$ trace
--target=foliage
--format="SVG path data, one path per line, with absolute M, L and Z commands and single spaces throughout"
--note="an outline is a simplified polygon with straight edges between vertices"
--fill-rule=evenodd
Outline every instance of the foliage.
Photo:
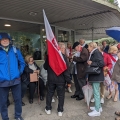
M 111 3 L 114 3 L 114 0 L 107 0 Z
M 106 41 L 108 43 L 106 44 L 112 45 L 117 44 L 117 41 L 110 37 L 106 38 L 104 38 L 96 40 L 93 42 L 98 42 L 99 45 L 102 44 L 103 41 Z

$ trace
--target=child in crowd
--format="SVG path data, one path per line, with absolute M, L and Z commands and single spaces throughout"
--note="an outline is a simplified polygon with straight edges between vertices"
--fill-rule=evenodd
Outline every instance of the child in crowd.
M 104 85 L 105 85 L 107 90 L 109 90 L 109 97 L 108 95 L 107 99 L 111 99 L 112 98 L 112 94 L 115 89 L 114 102 L 117 102 L 118 94 L 118 86 L 116 82 L 115 81 L 111 81 L 111 80 L 108 73 L 108 67 L 104 67 L 104 71 L 103 69 L 104 73 L 104 76 L 105 80 L 104 81 Z

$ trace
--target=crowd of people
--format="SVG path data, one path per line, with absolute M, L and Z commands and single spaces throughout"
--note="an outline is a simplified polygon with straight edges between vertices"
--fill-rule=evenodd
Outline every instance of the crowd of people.
M 118 89 L 120 85 L 120 77 L 119 73 L 120 67 L 120 54 L 119 52 L 120 48 L 120 44 L 112 46 L 107 45 L 106 41 L 102 41 L 102 45 L 98 45 L 94 42 L 90 42 L 89 44 L 86 44 L 84 39 L 80 39 L 79 42 L 76 42 L 72 45 L 69 41 L 67 44 L 67 48 L 63 42 L 58 43 L 61 52 L 64 60 L 66 64 L 67 68 L 63 73 L 57 76 L 50 66 L 49 63 L 49 56 L 46 51 L 44 57 L 45 62 L 40 66 L 37 65 L 34 60 L 35 55 L 27 55 L 24 59 L 19 49 L 14 46 L 10 44 L 11 38 L 7 33 L 0 33 L 0 55 L 2 56 L 0 60 L 0 111 L 2 120 L 9 120 L 7 107 L 10 105 L 9 98 L 9 92 L 11 89 L 14 100 L 15 106 L 15 120 L 24 120 L 22 117 L 22 106 L 25 106 L 23 99 L 27 89 L 29 90 L 29 102 L 31 105 L 34 101 L 34 96 L 36 89 L 40 100 L 43 101 L 45 96 L 45 87 L 47 88 L 46 103 L 45 110 L 46 114 L 51 114 L 52 108 L 51 103 L 54 99 L 53 98 L 55 91 L 57 92 L 58 102 L 58 106 L 57 110 L 58 112 L 58 116 L 62 116 L 64 109 L 65 89 L 72 93 L 71 86 L 73 82 L 75 86 L 75 91 L 71 98 L 77 100 L 77 101 L 85 99 L 85 97 L 82 89 L 88 82 L 92 85 L 93 91 L 93 97 L 90 102 L 95 102 L 95 106 L 89 108 L 92 111 L 87 114 L 90 116 L 100 116 L 102 111 L 103 111 L 101 103 L 104 104 L 105 93 L 105 89 L 109 91 L 109 95 L 105 97 L 110 100 L 112 97 L 113 91 L 115 91 L 114 98 L 115 103 L 118 99 L 118 95 L 119 91 Z M 93 71 L 95 73 L 88 73 L 89 69 L 94 71 L 94 67 L 99 72 Z M 115 114 L 120 116 L 120 112 L 116 110 Z M 120 120 L 120 118 L 116 118 L 116 120 Z

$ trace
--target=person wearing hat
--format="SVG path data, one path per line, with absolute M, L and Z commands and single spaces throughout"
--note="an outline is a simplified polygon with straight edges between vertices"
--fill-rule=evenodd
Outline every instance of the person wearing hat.
M 18 49 L 14 47 L 10 44 L 11 38 L 7 33 L 0 33 L 0 57 L 1 55 L 0 64 L 0 111 L 2 119 L 3 120 L 9 120 L 7 108 L 7 100 L 9 92 L 10 88 L 11 89 L 13 96 L 15 104 L 15 120 L 23 120 L 22 116 L 21 118 L 22 110 L 21 91 L 21 85 L 20 76 L 22 73 L 24 69 L 25 65 L 25 63 L 21 53 L 19 49 Z M 15 49 L 16 49 L 16 53 L 15 54 Z
M 75 74 L 73 75 L 75 84 L 76 91 L 75 91 L 74 95 L 71 96 L 71 98 L 76 98 L 76 100 L 80 100 L 84 99 L 84 95 L 82 89 L 82 87 L 86 84 L 86 80 L 85 78 L 86 76 L 85 71 L 87 66 L 87 62 L 89 55 L 88 50 L 85 48 L 81 46 L 79 42 L 75 42 L 73 45 L 72 49 L 75 49 L 76 52 L 80 54 L 78 55 L 72 56 L 74 62 L 76 62 L 75 69 Z

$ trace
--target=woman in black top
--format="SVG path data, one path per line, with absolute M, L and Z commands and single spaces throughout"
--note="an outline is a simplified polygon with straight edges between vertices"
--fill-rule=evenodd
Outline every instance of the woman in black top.
M 33 103 L 33 99 L 35 91 L 36 85 L 37 82 L 30 82 L 30 75 L 31 73 L 35 73 L 39 74 L 39 67 L 37 65 L 34 61 L 33 57 L 31 55 L 27 55 L 25 58 L 26 64 L 24 71 L 21 77 L 21 82 L 22 80 L 21 85 L 22 93 L 21 91 L 22 95 L 22 99 L 23 98 L 26 91 L 27 87 L 29 88 L 29 103 L 32 104 Z M 22 105 L 24 106 L 25 105 L 22 101 Z

